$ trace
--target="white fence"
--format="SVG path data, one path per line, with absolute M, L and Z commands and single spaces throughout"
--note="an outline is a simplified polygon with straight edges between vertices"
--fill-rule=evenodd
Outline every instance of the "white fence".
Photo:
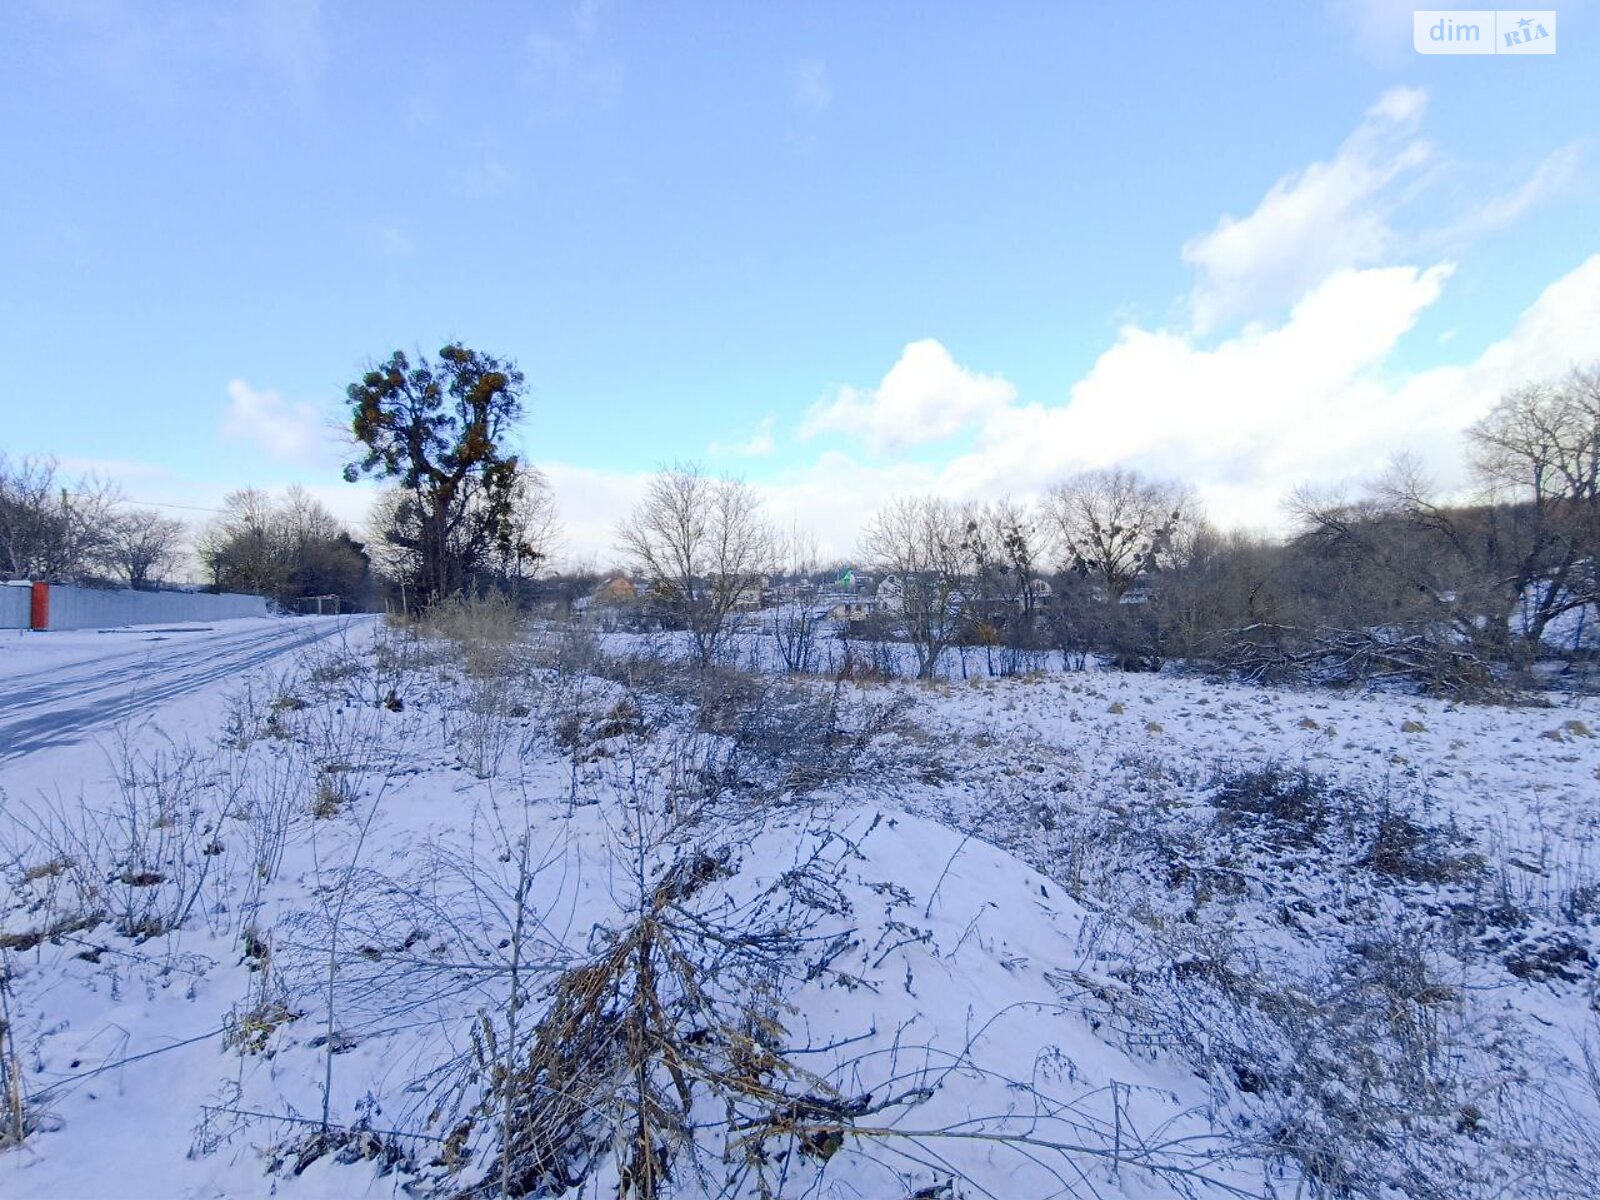
M 268 616 L 267 600 L 259 596 L 227 593 L 215 594 L 170 591 L 154 592 L 92 589 L 61 585 L 49 586 L 48 627 L 49 631 Z M 0 588 L 0 628 L 28 628 L 30 624 L 30 588 L 9 586 Z

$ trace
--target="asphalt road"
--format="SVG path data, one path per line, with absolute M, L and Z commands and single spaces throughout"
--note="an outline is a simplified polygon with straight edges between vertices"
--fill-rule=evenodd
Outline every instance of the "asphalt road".
M 70 743 L 184 695 L 261 666 L 346 631 L 352 623 L 374 618 L 351 618 L 284 620 L 270 628 L 220 635 L 214 632 L 108 633 L 107 638 L 139 639 L 130 648 L 110 647 L 107 656 L 0 679 L 0 762 L 48 747 Z

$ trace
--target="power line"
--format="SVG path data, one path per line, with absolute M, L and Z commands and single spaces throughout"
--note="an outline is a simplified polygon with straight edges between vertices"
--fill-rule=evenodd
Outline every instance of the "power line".
M 229 510 L 219 508 L 132 499 L 121 499 L 119 503 L 135 504 L 153 507 L 178 509 L 219 513 L 225 513 Z
M 143 500 L 125 497 L 112 497 L 110 503 L 140 505 L 148 507 L 166 508 L 227 514 L 228 509 Z M 95 493 L 62 489 L 66 494 L 81 498 L 95 498 Z

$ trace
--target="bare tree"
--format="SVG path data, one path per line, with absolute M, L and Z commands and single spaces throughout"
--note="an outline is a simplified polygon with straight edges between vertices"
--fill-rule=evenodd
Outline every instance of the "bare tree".
M 1236 546 L 1221 555 L 1205 541 L 1191 568 L 1176 575 L 1176 600 L 1191 596 L 1211 611 L 1185 633 L 1180 612 L 1178 635 L 1248 677 L 1263 680 L 1308 679 L 1342 683 L 1379 678 L 1406 679 L 1440 693 L 1477 693 L 1492 681 L 1485 658 L 1504 656 L 1509 606 L 1494 563 L 1502 513 L 1494 508 L 1450 508 L 1430 500 L 1431 488 L 1412 459 L 1398 455 L 1380 477 L 1354 496 L 1298 488 L 1287 503 L 1299 526 L 1298 534 L 1281 548 Z M 1218 626 L 1218 616 L 1231 610 L 1226 629 Z
M 1182 566 L 1168 573 L 1152 601 L 1155 617 L 1174 656 L 1192 660 L 1211 657 L 1223 635 L 1269 640 L 1282 634 L 1284 625 L 1300 618 L 1290 601 L 1301 593 L 1287 578 L 1283 545 L 1237 531 L 1223 532 L 1201 521 L 1193 526 Z
M 1033 626 L 1041 595 L 1039 537 L 1034 517 L 1027 509 L 1006 498 L 990 504 L 969 506 L 964 512 L 965 528 L 964 546 L 970 559 L 974 583 L 969 597 L 977 621 L 992 626 L 1010 645 L 1019 645 Z
M 287 571 L 281 544 L 281 527 L 270 496 L 262 489 L 246 488 L 229 492 L 224 501 L 224 512 L 203 531 L 199 546 L 200 557 L 212 574 L 212 582 L 216 587 L 270 595 L 278 595 L 285 588 Z
M 1402 549 L 1390 557 L 1401 569 L 1393 572 L 1411 586 L 1410 604 L 1422 603 L 1447 614 L 1451 639 L 1503 658 L 1507 649 L 1512 615 L 1524 590 L 1519 531 L 1527 524 L 1515 506 L 1449 506 L 1437 500 L 1435 486 L 1424 476 L 1419 463 L 1408 454 L 1396 455 L 1369 491 L 1373 501 L 1389 523 L 1402 522 L 1408 531 Z
M 699 465 L 678 463 L 655 474 L 643 497 L 617 531 L 619 547 L 648 578 L 654 607 L 689 632 L 700 665 L 711 666 L 725 645 L 736 609 L 758 599 L 764 576 L 772 569 L 775 556 L 773 532 L 761 516 L 758 497 L 741 479 L 708 477 Z
M 916 656 L 919 678 L 933 678 L 940 658 L 957 636 L 966 587 L 970 579 L 965 519 L 960 509 L 941 499 L 929 496 L 899 499 L 880 510 L 863 534 L 863 550 L 885 578 L 880 588 L 881 603 L 901 619 Z
M 521 464 L 511 488 L 511 502 L 507 522 L 507 536 L 494 546 L 491 560 L 510 580 L 519 581 L 531 575 L 549 561 L 561 542 L 561 522 L 554 495 L 544 474 L 535 467 Z
M 1444 597 L 1454 593 L 1445 556 L 1448 540 L 1434 535 L 1456 529 L 1448 513 L 1432 508 L 1421 480 L 1405 475 L 1406 465 L 1398 462 L 1380 479 L 1353 496 L 1341 491 L 1297 487 L 1285 505 L 1298 526 L 1291 555 L 1311 568 L 1304 582 L 1308 602 L 1306 615 L 1317 623 L 1343 628 L 1360 628 L 1380 622 L 1394 627 L 1447 620 Z
M 1528 385 L 1509 392 L 1487 416 L 1467 432 L 1474 470 L 1485 490 L 1480 504 L 1452 505 L 1441 502 L 1415 462 L 1402 454 L 1355 500 L 1298 491 L 1290 504 L 1303 528 L 1290 551 L 1310 555 L 1318 567 L 1309 589 L 1320 620 L 1351 631 L 1380 624 L 1438 647 L 1467 647 L 1487 658 L 1523 660 L 1536 654 L 1553 620 L 1597 601 L 1596 561 L 1600 543 L 1600 369 L 1574 373 L 1560 385 Z
M 1559 385 L 1529 385 L 1508 393 L 1491 412 L 1467 432 L 1475 471 L 1492 497 L 1510 500 L 1498 546 L 1505 560 L 1504 582 L 1522 611 L 1521 629 L 1528 644 L 1537 647 L 1549 623 L 1561 614 L 1600 601 L 1600 400 L 1600 365 L 1574 372 Z
M 454 564 L 456 587 L 476 591 L 494 587 L 514 591 L 548 562 L 560 540 L 560 519 L 548 481 L 540 470 L 520 461 L 500 470 L 505 477 L 494 491 L 474 490 L 463 502 L 461 519 L 450 523 L 441 535 L 427 532 L 428 513 L 413 491 L 402 486 L 385 489 L 375 499 L 367 522 L 373 558 L 385 574 L 414 588 L 426 577 L 428 549 L 443 537 L 444 555 Z
M 70 481 L 59 476 L 58 465 L 54 459 L 24 458 L 14 464 L 0 453 L 0 568 L 10 577 L 72 582 L 95 576 L 104 564 L 114 522 L 113 507 L 119 497 L 115 486 L 91 476 Z
M 817 608 L 807 578 L 815 573 L 818 557 L 816 536 L 796 522 L 776 540 L 775 558 L 782 576 L 773 622 L 774 641 L 786 668 L 794 673 L 809 673 L 816 665 L 816 645 L 825 617 Z
M 120 515 L 112 524 L 107 559 L 121 573 L 132 588 L 145 588 L 171 570 L 176 564 L 187 529 L 181 520 L 164 517 L 152 509 L 136 509 Z
M 1118 602 L 1141 576 L 1170 563 L 1178 546 L 1181 526 L 1189 517 L 1192 501 L 1184 488 L 1175 484 L 1150 481 L 1131 471 L 1112 469 L 1082 472 L 1053 487 L 1045 504 L 1045 516 L 1058 540 L 1067 567 L 1095 580 L 1105 591 L 1108 602 Z
M 366 581 L 367 559 L 363 549 L 321 502 L 299 487 L 290 487 L 280 503 L 259 489 L 240 489 L 225 498 L 225 512 L 203 532 L 198 547 L 201 560 L 211 572 L 214 585 L 222 589 L 246 591 L 271 596 L 286 604 L 304 596 L 338 594 L 351 603 L 358 602 Z

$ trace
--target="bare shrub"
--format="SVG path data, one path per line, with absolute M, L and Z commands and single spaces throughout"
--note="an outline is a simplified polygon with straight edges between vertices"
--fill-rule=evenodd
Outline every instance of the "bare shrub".
M 222 820 L 226 805 L 213 785 L 210 763 L 191 746 L 166 741 L 150 752 L 135 748 L 129 731 L 123 730 L 114 759 L 116 794 L 109 806 L 99 808 L 83 794 L 70 804 L 60 800 L 14 805 L 15 825 L 23 840 L 3 847 L 12 864 L 24 864 L 16 884 L 21 902 L 54 929 L 69 925 L 81 928 L 109 919 L 121 935 L 144 940 L 180 928 L 197 908 L 209 879 L 227 880 Z
M 469 675 L 482 678 L 503 674 L 513 667 L 524 636 L 524 621 L 504 593 L 490 592 L 479 596 L 470 597 L 456 596 L 436 603 L 424 613 L 420 628 L 425 635 L 450 640 L 459 648 Z
M 290 1007 L 291 999 L 288 990 L 279 979 L 270 938 L 252 925 L 242 931 L 241 942 L 250 973 L 249 994 L 244 1004 L 235 1007 L 224 1020 L 222 1045 L 243 1055 L 271 1055 L 271 1044 L 277 1032 L 305 1016 L 304 1011 Z
M 773 641 L 785 669 L 794 674 L 816 674 L 819 661 L 818 643 L 826 624 L 825 618 L 811 605 L 799 600 L 786 600 L 779 603 L 772 615 L 772 631 Z
M 1247 822 L 1258 824 L 1265 829 L 1267 839 L 1274 844 L 1305 847 L 1317 844 L 1327 826 L 1331 809 L 1327 783 L 1303 769 L 1287 769 L 1271 763 L 1221 771 L 1215 783 L 1212 801 L 1224 829 L 1231 829 Z
M 716 765 L 718 779 L 722 787 L 747 789 L 756 786 L 771 795 L 807 796 L 838 779 L 860 775 L 878 741 L 895 726 L 910 702 L 899 694 L 883 701 L 862 697 L 838 682 L 826 689 L 810 684 L 793 685 L 763 677 L 725 676 L 700 700 L 699 715 L 700 728 L 727 738 Z
M 32 1113 L 24 1091 L 24 1075 L 21 1058 L 18 1054 L 14 1029 L 12 967 L 9 951 L 0 948 L 0 1151 L 20 1145 L 31 1130 Z
M 722 667 L 699 669 L 657 655 L 596 663 L 596 669 L 627 688 L 625 722 L 590 724 L 587 735 L 591 740 L 620 735 L 653 736 L 675 714 L 682 722 L 669 739 L 672 753 L 682 763 L 691 764 L 696 781 L 690 789 L 704 799 L 730 800 L 737 806 L 750 794 L 803 799 L 830 783 L 868 768 L 881 738 L 895 727 L 910 702 L 906 696 L 868 697 L 836 680 L 832 685 Z
M 1330 685 L 1404 684 L 1432 694 L 1475 700 L 1503 700 L 1515 695 L 1509 681 L 1471 647 L 1454 639 L 1448 630 L 1435 625 L 1358 630 L 1259 623 L 1212 634 L 1203 642 L 1212 661 L 1226 671 L 1250 682 L 1270 684 L 1299 683 Z
M 238 755 L 230 765 L 230 813 L 243 841 L 248 875 L 243 905 L 247 909 L 253 906 L 258 896 L 278 878 L 291 833 L 306 814 L 306 796 L 313 784 L 304 758 L 279 745 L 268 745 L 248 754 Z
M 835 967 L 841 953 L 864 955 L 850 890 L 866 858 L 815 796 L 826 783 L 868 768 L 902 704 L 870 691 L 751 676 L 648 654 L 627 661 L 594 656 L 580 643 L 540 657 L 530 729 L 567 752 L 593 811 L 586 822 L 561 821 L 513 782 L 462 783 L 478 800 L 470 827 L 423 846 L 396 875 L 360 860 L 376 797 L 351 847 L 348 823 L 310 828 L 318 868 L 314 904 L 246 935 L 246 956 L 260 971 L 229 1024 L 234 1049 L 262 1056 L 316 1052 L 324 1072 L 322 1117 L 267 1114 L 237 1091 L 207 1110 L 206 1146 L 236 1119 L 275 1122 L 274 1169 L 295 1174 L 323 1157 L 407 1170 L 414 1194 L 539 1195 L 580 1187 L 637 1199 L 677 1194 L 773 1195 L 804 1191 L 852 1159 L 912 1167 L 936 1188 L 956 1177 L 939 1146 L 981 1143 L 1067 1185 L 1098 1159 L 1108 1170 L 1149 1171 L 1177 1196 L 1204 1178 L 1217 1147 L 1136 1130 L 1118 1087 L 1099 1097 L 1052 1098 L 1035 1078 L 1001 1079 L 977 1065 L 973 1045 L 921 1046 L 876 1029 L 813 1045 L 793 1020 L 802 988 L 879 986 Z M 367 1096 L 348 1113 L 330 1085 L 339 1054 L 375 1037 L 385 1039 L 384 1060 L 418 1063 L 398 1093 Z M 284 714 L 284 735 L 250 747 L 262 761 L 302 761 L 307 781 L 326 774 L 341 725 L 315 736 L 325 702 Z M 979 1078 L 1002 1098 L 993 1111 L 953 1118 L 959 1089 Z M 451 704 L 487 679 L 418 689 L 417 707 Z M 904 922 L 885 921 L 873 955 L 927 936 Z M 758 842 L 775 818 L 785 823 L 777 841 Z M 914 1110 L 931 1115 L 921 1130 L 903 1121 Z M 390 721 L 385 714 L 357 706 L 363 720 Z M 952 1094 L 944 1108 L 928 1105 L 942 1087 Z M 588 885 L 598 860 L 605 884 Z
M 461 934 L 484 950 L 460 954 L 457 963 L 493 962 L 492 972 L 475 972 L 475 987 L 505 988 L 501 1001 L 470 1018 L 470 1050 L 417 1081 L 431 1126 L 450 1131 L 430 1173 L 438 1190 L 465 1196 L 537 1196 L 587 1186 L 635 1200 L 677 1194 L 778 1195 L 816 1179 L 835 1157 L 931 1168 L 958 1180 L 939 1143 L 977 1140 L 1066 1185 L 1093 1159 L 1153 1175 L 1180 1197 L 1205 1179 L 1216 1147 L 1140 1135 L 1113 1095 L 1114 1116 L 1090 1116 L 1084 1099 L 1054 1099 L 1034 1080 L 996 1078 L 971 1061 L 971 1047 L 939 1048 L 902 1042 L 849 1054 L 850 1036 L 817 1046 L 793 1038 L 787 996 L 836 972 L 840 986 L 867 986 L 834 965 L 842 953 L 861 950 L 851 928 L 856 911 L 843 886 L 862 854 L 859 840 L 826 830 L 827 815 L 801 829 L 794 866 L 752 886 L 742 881 L 740 861 L 750 842 L 688 838 L 663 803 L 658 782 L 637 778 L 637 790 L 622 799 L 611 866 L 624 892 L 617 917 L 600 923 L 579 952 L 546 944 L 552 894 L 531 908 L 522 889 L 479 894 L 477 911 L 494 895 L 493 922 L 459 922 Z M 968 1111 L 966 1121 L 917 1128 L 904 1121 L 941 1091 L 973 1078 L 999 1084 L 1023 1106 L 990 1113 Z M 502 854 L 525 865 L 530 859 L 513 842 Z M 474 1183 L 452 1182 L 475 1163 Z M 508 881 L 530 876 L 524 865 Z
M 1476 879 L 1484 872 L 1485 860 L 1481 854 L 1463 849 L 1461 839 L 1452 837 L 1447 831 L 1425 825 L 1405 813 L 1381 813 L 1371 836 L 1370 845 L 1360 862 L 1379 874 L 1405 883 L 1442 885 L 1468 883 Z
M 468 681 L 462 701 L 449 707 L 446 738 L 458 761 L 481 780 L 499 774 L 506 754 L 513 744 L 518 727 L 532 712 L 531 702 L 521 679 L 503 674 L 474 677 Z
M 818 554 L 815 536 L 796 523 L 774 540 L 774 559 L 781 566 L 783 582 L 778 589 L 770 616 L 773 644 L 785 669 L 795 674 L 814 674 L 818 664 L 818 642 L 828 624 L 826 611 L 820 607 L 805 580 L 816 573 Z
M 1222 762 L 1209 770 L 1124 760 L 1098 770 L 1087 811 L 1065 802 L 1048 812 L 1053 836 L 1065 849 L 1048 869 L 1104 912 L 1088 945 L 1090 963 L 1117 962 L 1110 974 L 1061 972 L 1062 995 L 1134 1051 L 1162 1050 L 1182 1055 L 1207 1079 L 1218 1106 L 1245 1112 L 1267 1132 L 1258 1154 L 1291 1165 L 1315 1195 L 1377 1197 L 1392 1193 L 1428 1197 L 1495 1194 L 1478 1186 L 1487 1179 L 1508 1185 L 1507 1165 L 1521 1154 L 1509 1129 L 1484 1119 L 1488 1097 L 1512 1107 L 1529 1103 L 1520 1078 L 1528 1041 L 1515 1024 L 1473 1003 L 1472 983 L 1491 944 L 1476 926 L 1486 884 L 1484 859 L 1455 829 L 1428 820 L 1426 806 L 1390 788 L 1334 783 L 1307 770 L 1276 763 Z M 1010 806 L 990 812 L 983 827 L 992 832 L 1032 812 Z

